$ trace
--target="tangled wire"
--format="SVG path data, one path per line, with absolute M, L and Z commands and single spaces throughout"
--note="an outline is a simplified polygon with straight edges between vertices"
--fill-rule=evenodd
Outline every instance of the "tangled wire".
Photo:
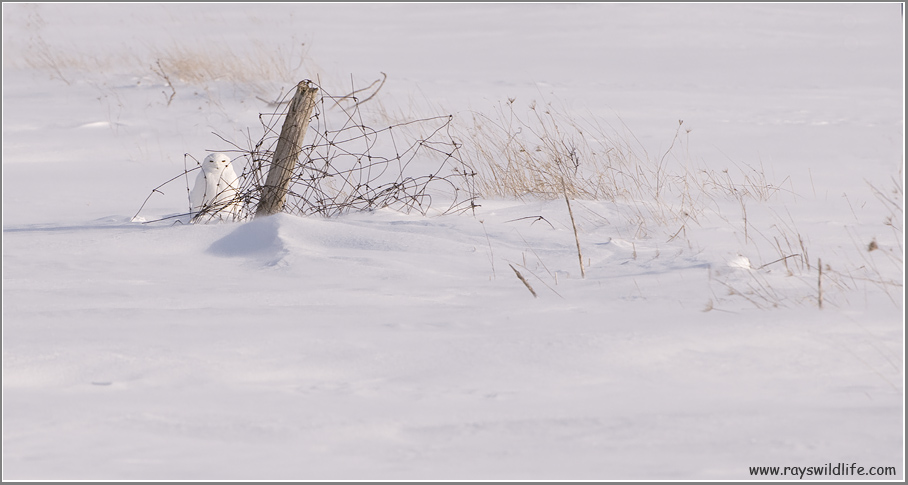
M 398 123 L 379 129 L 366 126 L 359 108 L 362 103 L 356 96 L 360 90 L 344 96 L 334 96 L 310 81 L 318 90 L 316 105 L 311 116 L 306 138 L 312 141 L 303 146 L 299 159 L 294 166 L 282 212 L 303 216 L 317 215 L 331 217 L 350 212 L 389 208 L 406 213 L 414 211 L 426 216 L 430 211 L 440 214 L 459 213 L 476 208 L 475 172 L 460 156 L 461 145 L 451 133 L 452 116 L 431 117 Z M 188 218 L 193 224 L 215 220 L 244 221 L 252 218 L 261 199 L 280 133 L 280 122 L 287 115 L 290 93 L 273 103 L 274 111 L 258 115 L 264 135 L 247 149 L 214 133 L 233 148 L 222 152 L 230 154 L 234 161 L 245 159 L 244 167 L 229 197 L 217 196 L 217 203 L 193 208 L 190 202 L 189 211 L 148 222 Z M 199 166 L 184 171 L 153 190 L 145 202 L 163 187 L 184 177 L 189 191 L 189 173 L 200 170 Z

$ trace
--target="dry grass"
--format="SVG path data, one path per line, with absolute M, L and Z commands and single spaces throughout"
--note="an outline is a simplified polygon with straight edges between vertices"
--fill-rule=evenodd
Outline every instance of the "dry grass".
M 763 167 L 729 162 L 730 168 L 716 169 L 696 165 L 687 154 L 689 132 L 680 121 L 666 151 L 653 155 L 628 130 L 570 116 L 551 104 L 531 104 L 522 112 L 511 98 L 492 114 L 474 113 L 468 121 L 460 120 L 458 132 L 463 144 L 463 160 L 477 171 L 475 185 L 479 196 L 525 199 L 554 199 L 566 196 L 576 200 L 603 200 L 612 202 L 626 225 L 637 228 L 633 237 L 643 239 L 663 235 L 670 242 L 678 238 L 687 239 L 693 227 L 721 221 L 743 237 L 741 253 L 753 253 L 759 262 L 744 279 L 719 281 L 731 296 L 742 297 L 761 310 L 792 305 L 840 306 L 863 282 L 875 285 L 890 295 L 894 304 L 900 304 L 890 291 L 902 288 L 890 269 L 882 268 L 872 259 L 869 248 L 898 267 L 897 275 L 903 276 L 902 229 L 904 195 L 900 173 L 885 190 L 869 184 L 872 193 L 890 213 L 882 223 L 889 228 L 897 243 L 882 251 L 876 239 L 855 244 L 862 261 L 857 265 L 823 256 L 823 268 L 811 263 L 809 241 L 785 207 L 780 215 L 778 196 L 784 192 L 797 198 L 787 177 L 778 183 L 769 180 Z
M 225 82 L 261 93 L 271 93 L 275 82 L 283 85 L 289 80 L 305 77 L 318 78 L 321 71 L 308 54 L 308 47 L 304 44 L 295 44 L 287 46 L 269 46 L 260 41 L 252 41 L 242 50 L 235 50 L 225 45 L 198 44 L 188 45 L 174 43 L 167 46 L 154 48 L 147 52 L 137 52 L 127 45 L 120 51 L 108 50 L 102 55 L 92 52 L 83 52 L 72 47 L 48 44 L 40 34 L 38 26 L 24 48 L 21 58 L 9 60 L 14 64 L 21 63 L 30 68 L 49 72 L 52 77 L 71 85 L 74 79 L 84 79 L 95 83 L 100 76 L 115 72 L 125 72 L 133 75 L 140 73 L 157 77 L 173 89 L 181 85 L 189 85 L 205 88 L 212 83 Z M 41 21 L 39 16 L 35 22 Z
M 681 233 L 689 222 L 696 223 L 705 212 L 713 212 L 718 199 L 734 199 L 738 204 L 747 234 L 747 203 L 768 201 L 781 191 L 781 185 L 769 182 L 762 168 L 735 165 L 733 169 L 715 170 L 696 167 L 686 155 L 684 138 L 689 134 L 680 120 L 668 150 L 654 157 L 630 132 L 602 126 L 599 121 L 578 120 L 564 114 L 552 105 L 531 104 L 523 115 L 519 113 L 512 99 L 492 115 L 474 113 L 470 125 L 460 125 L 460 134 L 464 144 L 464 159 L 477 169 L 476 188 L 483 197 L 556 199 L 566 194 L 572 199 L 613 201 L 628 221 L 639 226 L 638 237 L 648 235 L 654 226 L 671 227 L 673 237 Z
M 264 45 L 260 42 L 253 42 L 246 51 L 235 51 L 225 46 L 188 46 L 175 44 L 165 48 L 156 50 L 153 54 L 155 64 L 159 65 L 160 73 L 153 69 L 157 75 L 166 75 L 184 84 L 203 85 L 212 82 L 226 81 L 235 85 L 249 86 L 258 91 L 264 91 L 267 81 L 285 81 L 299 78 L 304 74 L 308 77 L 317 77 L 320 70 L 308 56 L 308 49 L 303 45 L 272 48 Z
M 48 71 L 53 79 L 58 79 L 69 85 L 76 79 L 87 75 L 92 76 L 112 70 L 119 66 L 135 66 L 140 62 L 137 57 L 129 53 L 122 53 L 114 55 L 99 56 L 49 45 L 40 35 L 36 35 L 25 49 L 21 61 L 26 66 L 37 71 Z
M 401 110 L 396 104 L 388 109 L 381 99 L 371 100 L 385 82 L 385 74 L 354 101 L 350 95 L 338 95 L 332 105 L 323 107 L 324 113 L 348 110 L 368 101 L 371 111 L 414 133 L 410 140 L 445 139 L 442 148 L 416 143 L 422 153 L 439 150 L 447 158 L 454 158 L 461 171 L 453 176 L 471 179 L 470 193 L 482 197 L 600 200 L 612 202 L 623 223 L 635 228 L 635 238 L 664 236 L 668 242 L 688 238 L 692 228 L 715 218 L 743 233 L 742 246 L 772 251 L 756 272 L 783 267 L 786 275 L 803 280 L 804 294 L 816 292 L 817 267 L 811 263 L 808 242 L 789 213 L 765 218 L 766 202 L 773 201 L 785 185 L 768 180 L 762 166 L 735 165 L 721 171 L 696 165 L 687 154 L 689 132 L 680 120 L 666 150 L 651 154 L 625 126 L 617 129 L 598 120 L 580 119 L 547 102 L 520 108 L 512 99 L 490 114 L 474 113 L 470 119 L 458 119 L 450 126 L 440 117 L 411 116 L 415 108 Z M 185 85 L 207 88 L 212 83 L 228 83 L 273 99 L 274 85 L 305 77 L 318 78 L 320 71 L 303 44 L 275 48 L 254 42 L 237 51 L 225 46 L 172 44 L 137 55 L 126 45 L 120 53 L 110 50 L 102 57 L 67 46 L 51 46 L 41 38 L 39 25 L 18 61 L 68 83 L 95 79 L 117 70 L 158 78 L 166 86 L 165 99 L 169 105 Z M 427 179 L 402 178 L 379 188 L 349 182 L 375 167 L 359 162 L 368 149 L 359 147 L 337 153 L 330 145 L 335 140 L 325 139 L 324 153 L 310 153 L 314 163 L 298 174 L 297 210 L 302 213 L 335 213 L 350 207 L 372 207 L 390 203 L 421 211 L 428 200 L 422 191 L 425 180 L 442 181 L 450 174 L 433 171 Z M 871 192 L 889 211 L 884 224 L 896 244 L 883 244 L 883 240 L 855 241 L 863 259 L 853 268 L 841 265 L 823 269 L 823 285 L 827 304 L 833 304 L 835 291 L 855 289 L 859 281 L 867 281 L 888 291 L 902 286 L 885 266 L 896 265 L 903 276 L 903 191 L 900 172 L 889 187 L 870 186 Z M 728 290 L 745 296 L 763 309 L 790 301 L 757 273 L 745 288 Z M 253 169 L 262 169 L 274 134 L 268 122 L 264 141 L 235 151 L 247 158 L 249 184 L 258 183 Z M 390 135 L 382 130 L 362 131 L 353 123 L 335 128 L 336 135 L 369 145 L 375 136 Z M 379 159 L 380 166 L 410 161 L 411 152 Z M 417 125 L 405 125 L 411 119 L 421 119 Z M 883 256 L 883 268 L 873 257 Z M 349 160 L 345 168 L 336 163 Z

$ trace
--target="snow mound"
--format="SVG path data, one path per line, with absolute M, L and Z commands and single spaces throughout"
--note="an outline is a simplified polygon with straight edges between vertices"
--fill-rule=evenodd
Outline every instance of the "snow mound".
M 221 256 L 238 256 L 269 255 L 278 254 L 286 251 L 284 244 L 280 236 L 279 231 L 282 221 L 290 216 L 283 214 L 278 214 L 273 216 L 259 219 L 241 225 L 229 234 L 211 244 L 207 252 Z

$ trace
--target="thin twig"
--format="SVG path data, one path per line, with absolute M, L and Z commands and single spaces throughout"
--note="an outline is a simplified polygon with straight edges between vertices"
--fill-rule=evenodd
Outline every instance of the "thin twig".
M 479 221 L 482 226 L 484 233 L 486 237 L 490 252 L 490 261 L 493 273 L 493 279 L 495 278 L 494 257 L 494 256 L 491 244 L 490 239 L 486 231 L 483 220 Z
M 585 272 L 579 239 L 579 237 L 571 207 L 569 199 L 567 195 L 567 189 L 562 178 L 562 185 L 564 193 L 564 197 L 567 204 L 574 233 L 581 273 L 582 278 L 585 278 Z
M 534 297 L 534 299 L 538 297 L 536 293 L 529 283 L 514 266 L 509 263 L 509 265 L 516 275 L 518 279 L 522 282 Z
M 160 59 L 157 59 L 156 62 L 159 70 L 156 72 L 152 66 L 152 71 L 159 75 L 166 81 L 167 85 L 172 91 L 172 93 L 168 99 L 167 106 L 171 106 L 170 105 L 176 93 L 175 89 L 169 77 L 164 70 L 161 64 Z
M 269 101 L 258 96 L 255 97 L 258 99 L 266 103 L 268 106 L 273 107 L 279 107 L 283 105 L 287 104 L 291 101 L 289 100 Z
M 541 220 L 549 224 L 552 229 L 555 229 L 553 225 L 546 219 L 542 215 L 538 216 L 528 216 L 510 220 L 503 222 L 508 223 L 526 219 L 533 219 L 532 225 Z
M 335 103 L 332 107 L 338 106 L 340 102 L 346 99 L 353 98 L 355 99 L 355 96 L 357 93 L 365 91 L 371 88 L 376 84 L 380 82 L 384 83 L 384 80 L 377 79 L 368 86 L 364 88 L 359 89 L 355 89 L 350 93 L 346 95 L 338 97 L 334 99 Z M 352 74 L 351 76 L 351 84 L 352 82 Z M 386 80 L 386 75 L 382 73 L 385 77 Z
M 757 268 L 758 270 L 763 268 L 767 266 L 778 262 L 787 260 L 788 258 L 800 256 L 800 254 L 792 254 L 776 260 L 765 264 Z
M 565 299 L 565 298 L 547 283 L 524 264 L 522 265 L 518 263 L 514 263 L 524 269 L 528 272 L 539 281 L 560 298 Z M 556 282 L 557 285 L 557 278 L 555 278 Z
M 381 82 L 372 94 L 367 98 L 361 101 L 357 101 L 353 106 L 355 108 L 375 97 L 375 96 L 388 79 L 388 75 L 384 73 L 381 73 L 382 77 L 381 79 L 377 79 L 367 86 L 360 89 L 354 89 L 351 93 L 344 96 L 341 96 L 335 99 L 332 108 L 339 106 L 341 101 L 352 98 L 356 102 L 356 93 L 360 93 L 368 90 L 380 82 Z
M 371 95 L 365 99 L 356 103 L 354 106 L 355 109 L 364 103 L 372 99 L 378 92 L 383 86 L 387 78 L 387 76 L 384 72 L 380 72 L 383 76 L 381 83 Z
M 665 242 L 670 242 L 674 239 L 685 229 L 686 224 L 687 223 L 683 224 L 682 225 L 674 235 L 667 241 Z
M 545 264 L 536 252 L 530 245 L 522 235 L 517 231 L 518 236 L 523 240 L 527 247 L 535 255 L 537 259 L 542 265 L 546 272 L 555 280 L 557 285 L 557 276 L 549 270 Z
M 818 264 L 817 262 L 818 270 L 818 305 L 819 309 L 822 309 L 823 305 L 822 277 L 822 265 L 821 260 L 822 259 L 818 258 Z
M 168 184 L 184 175 L 186 173 L 199 169 L 200 167 L 195 168 L 187 171 L 184 168 L 184 172 L 174 177 L 154 188 L 152 191 L 142 204 L 137 212 L 133 217 L 134 220 L 139 215 L 146 204 L 153 194 L 157 192 L 163 195 L 164 194 L 160 189 Z

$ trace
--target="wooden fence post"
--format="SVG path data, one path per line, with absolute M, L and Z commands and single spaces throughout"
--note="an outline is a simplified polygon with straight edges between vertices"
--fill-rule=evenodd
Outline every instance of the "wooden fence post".
M 297 90 L 289 106 L 266 180 L 260 201 L 254 217 L 271 215 L 281 211 L 284 205 L 293 169 L 301 153 L 303 140 L 308 127 L 310 117 L 315 105 L 318 88 L 309 85 L 309 80 L 299 82 Z

